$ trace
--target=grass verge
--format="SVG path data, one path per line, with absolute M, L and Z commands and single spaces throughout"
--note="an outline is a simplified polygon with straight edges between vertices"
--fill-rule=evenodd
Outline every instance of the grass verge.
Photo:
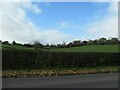
M 105 73 L 117 73 L 118 71 L 118 66 L 103 66 L 99 67 L 91 67 L 93 68 L 88 67 L 76 68 L 56 68 L 42 69 L 34 69 L 28 70 L 30 69 L 18 70 L 3 70 L 2 73 L 2 77 L 5 78 L 13 78 L 28 77 L 36 77 L 51 76 L 56 76 L 71 75 L 77 75 L 86 74 L 90 74 Z

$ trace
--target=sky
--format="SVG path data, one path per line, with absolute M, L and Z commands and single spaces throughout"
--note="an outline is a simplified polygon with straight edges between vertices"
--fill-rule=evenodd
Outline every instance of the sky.
M 95 39 L 103 37 L 108 38 L 114 37 L 118 37 L 118 3 L 116 2 L 34 2 L 28 1 L 30 2 L 5 2 L 0 3 L 0 30 L 2 31 L 2 35 L 0 35 L 0 39 L 3 41 L 8 40 L 6 41 L 12 42 L 14 39 L 16 42 L 23 43 L 31 43 L 35 41 L 39 41 L 43 44 L 54 44 L 63 43 L 64 40 L 67 43 L 71 41 L 78 40 L 84 40 Z

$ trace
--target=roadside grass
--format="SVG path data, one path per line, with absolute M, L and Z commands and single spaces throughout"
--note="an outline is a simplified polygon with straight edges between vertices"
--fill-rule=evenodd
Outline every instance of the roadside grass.
M 74 68 L 59 68 L 61 67 L 57 68 L 52 68 L 36 69 L 31 69 L 15 70 L 3 70 L 2 73 L 2 77 L 5 78 L 13 78 L 28 77 L 37 77 L 52 76 L 57 76 L 72 75 L 77 75 L 86 74 L 90 74 L 105 73 L 117 73 L 118 71 L 118 66 L 100 66 L 98 67 L 90 67 Z

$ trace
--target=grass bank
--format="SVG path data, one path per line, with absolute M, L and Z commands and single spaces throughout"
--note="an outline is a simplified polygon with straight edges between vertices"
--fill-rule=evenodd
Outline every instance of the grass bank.
M 105 73 L 117 73 L 118 71 L 118 66 L 101 66 L 99 67 L 90 67 L 74 68 L 51 68 L 47 69 L 49 68 L 43 69 L 32 69 L 16 70 L 3 70 L 2 75 L 3 78 L 14 78 L 19 77 L 17 78 L 24 77 L 36 77 L 51 76 L 56 76 L 71 75 L 77 75 L 86 74 L 90 74 Z

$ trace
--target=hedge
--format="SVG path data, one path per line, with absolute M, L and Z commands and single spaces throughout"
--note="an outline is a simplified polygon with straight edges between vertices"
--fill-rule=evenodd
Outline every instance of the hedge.
M 120 53 L 116 53 L 100 52 L 36 52 L 24 51 L 8 50 L 3 50 L 2 53 L 2 63 L 3 69 L 8 69 L 25 68 L 35 68 L 52 67 L 79 67 L 92 66 L 109 65 L 118 65 L 120 62 L 118 59 L 118 56 Z

